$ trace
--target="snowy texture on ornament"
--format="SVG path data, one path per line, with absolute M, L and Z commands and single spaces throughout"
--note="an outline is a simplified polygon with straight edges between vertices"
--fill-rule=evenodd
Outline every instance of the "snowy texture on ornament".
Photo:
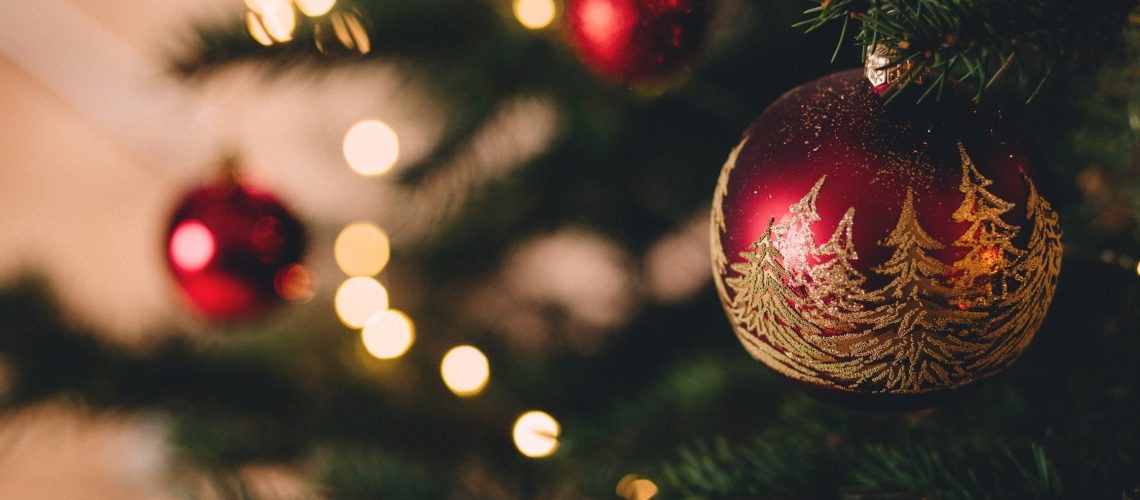
M 859 398 L 919 400 L 958 389 L 990 376 L 1010 365 L 1025 350 L 1044 319 L 1059 275 L 1062 250 L 1057 216 L 1031 180 L 1026 156 L 996 133 L 996 119 L 969 103 L 968 96 L 953 94 L 935 103 L 907 104 L 903 98 L 889 105 L 858 70 L 828 76 L 790 91 L 761 114 L 724 166 L 714 195 L 711 237 L 714 279 L 731 324 L 749 353 L 772 369 L 819 392 L 859 402 Z

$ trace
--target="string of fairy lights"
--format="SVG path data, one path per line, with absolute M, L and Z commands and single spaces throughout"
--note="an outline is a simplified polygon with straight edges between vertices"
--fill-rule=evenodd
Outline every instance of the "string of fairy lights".
M 414 347 L 416 336 L 415 322 L 404 312 L 390 307 L 388 290 L 376 279 L 388 266 L 391 255 L 391 241 L 383 228 L 370 221 L 356 221 L 345 226 L 338 234 L 333 245 L 334 261 L 345 276 L 334 294 L 334 308 L 339 319 L 346 327 L 360 332 L 360 342 L 370 355 L 380 360 L 398 360 Z M 308 18 L 314 30 L 318 49 L 325 54 L 329 38 L 346 48 L 366 55 L 372 48 L 365 25 L 354 9 L 337 9 L 337 0 L 246 0 L 245 20 L 250 36 L 265 46 L 291 42 L 298 25 L 298 13 Z M 342 150 L 345 162 L 352 171 L 364 177 L 379 177 L 392 170 L 400 156 L 399 135 L 390 125 L 379 119 L 369 117 L 356 122 L 344 135 Z M 440 376 L 450 391 L 460 398 L 478 397 L 490 381 L 491 365 L 486 355 L 475 345 L 458 345 L 446 352 L 440 363 Z M 520 453 L 531 458 L 549 457 L 558 450 L 561 425 L 554 417 L 544 411 L 532 410 L 521 413 L 512 427 L 512 439 Z M 558 15 L 559 5 L 553 0 L 513 0 L 512 12 L 519 23 L 527 29 L 538 30 L 550 26 Z M 657 486 L 647 479 L 629 474 L 618 484 L 617 494 L 630 499 L 649 499 L 657 493 Z M 332 32 L 335 36 L 321 37 L 321 29 Z

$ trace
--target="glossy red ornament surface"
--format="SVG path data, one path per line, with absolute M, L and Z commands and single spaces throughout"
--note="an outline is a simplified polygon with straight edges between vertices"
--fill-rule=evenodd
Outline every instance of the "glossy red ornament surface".
M 168 265 L 185 299 L 197 313 L 214 320 L 241 319 L 255 315 L 281 302 L 289 276 L 303 256 L 306 243 L 305 231 L 298 219 L 272 195 L 239 183 L 226 181 L 200 187 L 187 194 L 179 203 L 172 216 L 166 235 L 166 254 Z
M 1039 326 L 1055 287 L 1061 252 L 1056 216 L 1032 183 L 1027 154 L 1003 136 L 999 114 L 979 107 L 951 86 L 940 100 L 914 104 L 915 96 L 905 95 L 886 105 L 886 96 L 872 88 L 860 69 L 830 75 L 787 92 L 754 121 L 723 171 L 713 207 L 713 265 L 718 289 L 737 334 L 755 358 L 815 391 L 853 397 L 912 399 L 957 390 L 1000 371 L 1015 360 Z
M 597 73 L 617 81 L 637 81 L 667 76 L 688 61 L 703 40 L 708 14 L 708 0 L 572 0 L 568 6 L 570 36 L 580 58 Z

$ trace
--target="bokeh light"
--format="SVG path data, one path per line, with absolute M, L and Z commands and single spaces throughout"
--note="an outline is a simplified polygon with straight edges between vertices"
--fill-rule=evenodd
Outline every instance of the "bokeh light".
M 554 418 L 545 412 L 537 411 L 529 411 L 518 418 L 513 429 L 513 438 L 516 446 L 523 455 L 533 458 L 540 458 L 552 455 L 559 446 L 558 438 L 560 434 L 560 426 Z
M 657 495 L 659 489 L 655 483 L 648 479 L 639 476 L 635 474 L 627 474 L 621 478 L 617 485 L 616 490 L 617 495 L 628 500 L 648 500 Z
M 358 222 L 346 226 L 338 235 L 334 244 L 334 257 L 339 268 L 348 276 L 374 276 L 382 271 L 390 259 L 390 243 L 387 234 L 380 228 L 374 224 L 367 222 Z
M 286 2 L 270 2 L 266 1 L 261 3 L 261 10 L 260 14 L 261 22 L 267 34 L 274 40 L 278 42 L 286 42 L 291 40 L 296 26 L 296 15 L 294 10 L 290 4 Z
M 194 272 L 204 269 L 212 260 L 216 251 L 216 244 L 214 236 L 207 227 L 195 220 L 188 220 L 179 225 L 171 235 L 169 251 L 171 260 L 176 267 L 187 272 Z
M 389 304 L 388 294 L 384 287 L 374 279 L 366 277 L 355 277 L 347 280 L 339 286 L 334 299 L 335 310 L 341 321 L 348 326 L 355 329 L 364 327 L 368 320 L 377 313 L 386 310 Z
M 529 29 L 536 30 L 549 26 L 554 19 L 556 14 L 556 5 L 554 0 L 514 0 L 513 10 L 515 15 L 520 24 Z
M 392 359 L 397 358 L 405 354 L 414 342 L 414 326 L 411 320 L 403 313 L 397 310 L 390 309 L 373 315 L 367 322 L 362 332 L 362 341 L 367 351 L 373 356 L 379 359 Z
M 307 16 L 312 17 L 316 17 L 321 16 L 329 12 L 335 5 L 337 0 L 295 0 L 296 5 L 301 12 Z
M 275 275 L 275 289 L 280 297 L 291 302 L 307 302 L 314 297 L 316 290 L 315 280 L 312 273 L 306 266 L 299 264 L 293 264 L 281 268 Z
M 268 46 L 273 45 L 274 41 L 266 31 L 259 17 L 259 15 L 251 11 L 245 14 L 247 28 L 250 35 L 260 44 L 264 46 Z
M 1140 274 L 1140 263 L 1138 263 L 1136 268 L 1136 272 L 1139 276 Z
M 394 166 L 399 156 L 399 142 L 396 132 L 388 125 L 378 120 L 364 120 L 353 125 L 345 136 L 343 144 L 343 152 L 346 160 L 351 169 L 361 175 L 370 176 L 378 175 L 386 172 Z
M 482 391 L 489 379 L 490 371 L 488 360 L 482 352 L 473 346 L 466 345 L 453 348 L 445 356 L 441 365 L 441 372 L 444 382 L 452 392 L 459 396 L 473 396 Z

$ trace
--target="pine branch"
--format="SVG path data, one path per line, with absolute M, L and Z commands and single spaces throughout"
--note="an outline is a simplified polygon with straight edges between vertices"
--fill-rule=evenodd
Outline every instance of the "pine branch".
M 910 62 L 896 87 L 905 87 L 923 75 L 935 81 L 922 96 L 942 87 L 947 74 L 973 86 L 979 99 L 986 90 L 1011 73 L 1015 73 L 1023 84 L 1034 82 L 1027 99 L 1035 97 L 1045 81 L 1060 63 L 1084 56 L 1100 54 L 1116 43 L 1127 15 L 1138 6 L 1136 0 L 1092 0 L 1085 2 L 1057 0 L 822 0 L 818 6 L 804 12 L 813 16 L 795 25 L 811 31 L 840 21 L 845 26 L 836 51 L 846 43 L 847 24 L 852 20 L 860 22 L 853 38 L 865 55 L 869 46 L 880 44 L 898 53 L 897 63 Z

